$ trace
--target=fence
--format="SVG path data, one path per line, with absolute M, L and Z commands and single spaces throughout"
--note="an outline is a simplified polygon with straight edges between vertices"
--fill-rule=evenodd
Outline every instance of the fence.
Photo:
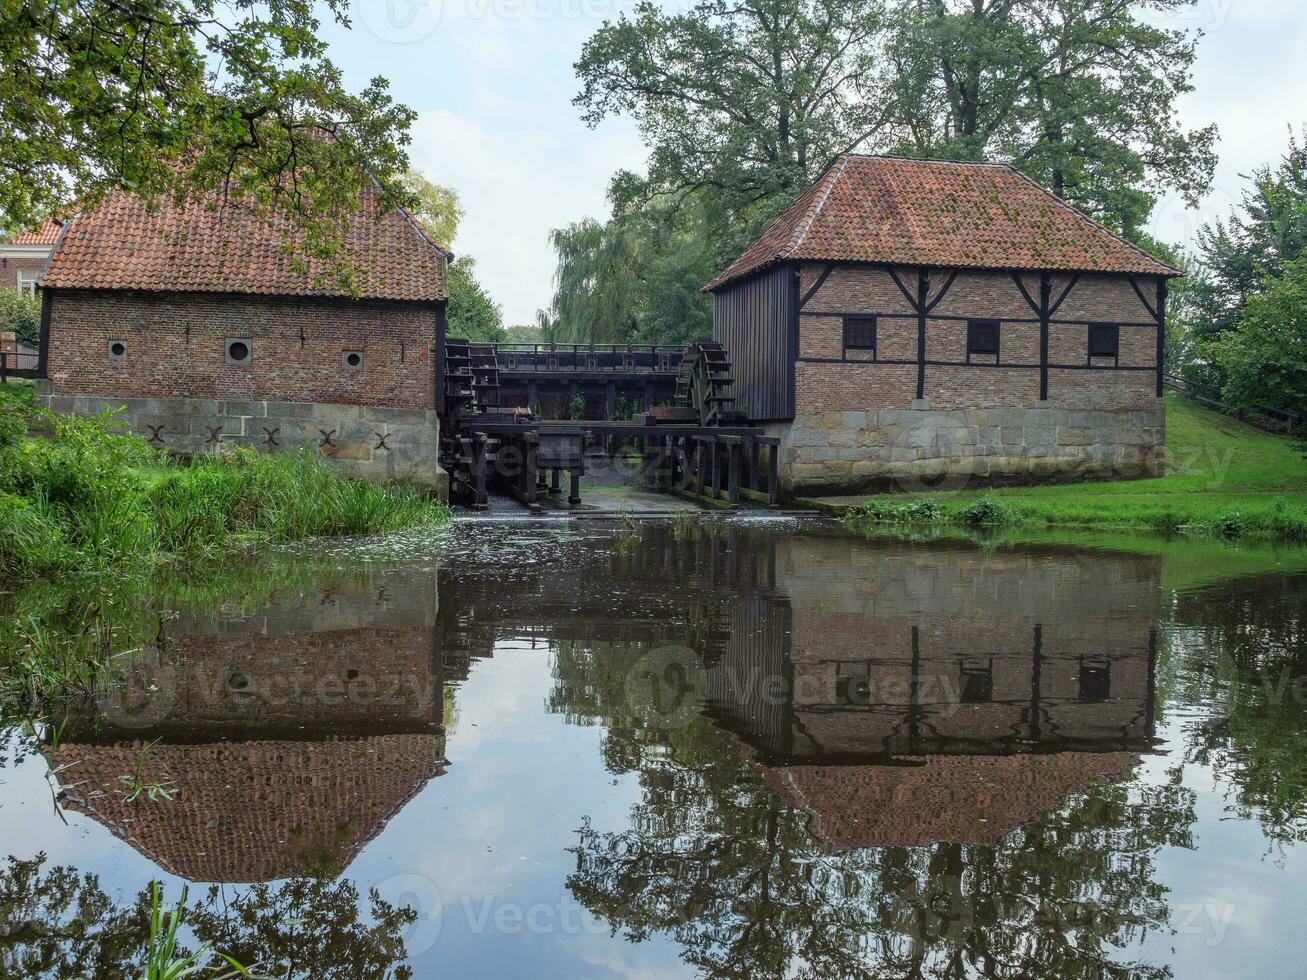
M 12 351 L 0 351 L 0 384 L 14 378 L 36 378 L 38 371 L 39 355 L 34 353 L 20 353 Z
M 1267 407 L 1257 407 L 1237 409 L 1221 401 L 1211 393 L 1197 388 L 1178 376 L 1164 373 L 1163 378 L 1166 387 L 1193 401 L 1269 432 L 1291 435 L 1299 431 L 1300 416 L 1293 412 Z
M 504 371 L 558 372 L 659 373 L 674 373 L 679 366 L 684 350 L 682 345 L 596 344 L 560 344 L 498 344 L 496 350 L 498 365 Z

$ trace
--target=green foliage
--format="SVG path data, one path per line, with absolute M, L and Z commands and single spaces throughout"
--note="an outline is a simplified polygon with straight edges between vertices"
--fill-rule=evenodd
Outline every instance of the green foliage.
M 0 547 L 0 576 L 149 564 L 170 557 L 194 558 L 218 554 L 254 540 L 289 541 L 318 536 L 375 533 L 444 520 L 448 510 L 413 487 L 379 486 L 339 477 L 310 455 L 265 455 L 247 448 L 185 462 L 165 459 L 142 439 L 118 431 L 111 415 L 87 419 L 48 414 L 0 397 Z M 29 424 L 43 427 L 47 434 L 29 439 L 25 434 Z
M 385 78 L 375 78 L 358 94 L 346 89 L 341 71 L 327 58 L 318 15 L 324 11 L 339 25 L 348 26 L 348 0 L 269 0 L 217 6 L 210 0 L 154 0 L 148 3 L 122 3 L 111 0 L 0 0 L 0 181 L 0 221 L 9 231 L 94 202 L 106 189 L 123 186 L 152 199 L 169 192 L 232 191 L 290 216 L 303 232 L 305 251 L 327 260 L 339 256 L 339 223 L 355 206 L 366 181 L 377 180 L 387 202 L 408 202 L 399 178 L 408 167 L 404 147 L 414 112 L 393 102 Z M 349 271 L 341 263 L 336 274 L 348 285 Z
M 448 249 L 453 245 L 460 224 L 465 214 L 458 193 L 454 188 L 434 183 L 418 171 L 408 170 L 401 179 L 402 184 L 411 197 L 410 212 L 419 220 L 430 235 L 442 246 Z
M 1188 91 L 1198 34 L 1163 29 L 1146 22 L 1139 8 L 1109 0 L 1040 0 L 1016 4 L 1003 0 L 923 4 L 898 0 L 887 57 L 894 71 L 892 112 L 902 134 L 901 151 L 916 155 L 977 160 L 1008 160 L 1062 196 L 1132 236 L 1146 221 L 1160 189 L 1170 187 L 1193 205 L 1206 192 L 1215 164 L 1215 127 L 1186 131 L 1178 125 L 1174 105 Z M 1150 8 L 1183 16 L 1194 0 L 1157 0 Z
M 470 257 L 463 257 L 447 266 L 446 289 L 448 295 L 447 316 L 447 335 L 476 341 L 499 342 L 505 338 L 501 306 L 491 298 L 475 276 L 475 260 Z
M 23 294 L 11 289 L 0 289 L 0 331 L 15 331 L 19 343 L 34 347 L 39 346 L 40 326 L 40 302 L 34 297 Z
M 711 303 L 698 290 L 733 259 L 841 152 L 856 150 L 1011 162 L 1103 220 L 1136 238 L 1160 190 L 1170 187 L 1191 201 L 1206 191 L 1215 161 L 1213 128 L 1185 132 L 1175 120 L 1174 103 L 1189 88 L 1195 36 L 1147 26 L 1131 6 L 1104 0 L 920 4 L 914 0 L 773 0 L 740 6 L 702 0 L 680 14 L 646 3 L 600 28 L 588 41 L 576 66 L 582 89 L 574 100 L 592 126 L 612 114 L 632 117 L 649 147 L 647 177 L 619 171 L 609 188 L 614 213 L 606 223 L 584 222 L 553 233 L 558 260 L 555 305 L 561 338 L 576 341 L 680 342 L 709 335 Z M 1195 0 L 1160 0 L 1154 7 L 1181 12 Z
M 1116 482 L 1090 482 L 920 494 L 872 496 L 849 508 L 845 515 L 853 525 L 952 525 L 960 527 L 1063 528 L 1127 528 L 1157 532 L 1283 541 L 1307 541 L 1307 455 L 1295 441 L 1266 433 L 1174 397 L 1167 401 L 1167 476 Z
M 1270 407 L 1296 412 L 1307 421 L 1307 252 L 1286 264 L 1281 274 L 1267 279 L 1264 290 L 1249 297 L 1242 310 L 1237 329 L 1220 334 L 1204 346 L 1204 351 L 1221 368 L 1221 396 L 1225 402 L 1237 408 Z
M 1226 220 L 1203 227 L 1199 237 L 1200 275 L 1190 287 L 1195 299 L 1190 324 L 1199 340 L 1234 329 L 1238 324 L 1247 298 L 1262 291 L 1266 282 L 1282 276 L 1288 264 L 1298 259 L 1307 247 L 1307 144 L 1290 133 L 1289 148 L 1277 166 L 1257 168 L 1252 175 L 1251 186 L 1243 192 L 1239 209 Z
M 0 951 L 0 973 L 7 977 L 143 977 L 150 980 L 200 975 L 217 979 L 247 976 L 349 980 L 360 977 L 409 978 L 404 934 L 418 916 L 410 907 L 389 904 L 372 891 L 364 898 L 350 880 L 334 882 L 296 879 L 273 885 L 257 883 L 235 896 L 214 886 L 188 905 L 186 887 L 176 905 L 165 903 L 159 884 L 153 882 L 131 902 L 119 904 L 106 893 L 98 876 L 65 866 L 47 866 L 45 853 L 26 861 L 11 857 L 0 868 L 0 920 L 12 926 Z M 195 952 L 185 946 L 180 934 L 183 924 L 199 945 Z

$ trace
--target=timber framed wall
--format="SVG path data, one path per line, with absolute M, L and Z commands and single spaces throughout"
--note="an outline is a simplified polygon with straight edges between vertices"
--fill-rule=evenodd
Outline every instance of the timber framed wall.
M 735 408 L 744 412 L 754 421 L 780 421 L 793 419 L 795 410 L 794 372 L 797 354 L 797 334 L 795 318 L 800 300 L 798 279 L 792 266 L 782 264 L 714 293 L 714 339 L 722 343 L 731 359 L 734 381 Z

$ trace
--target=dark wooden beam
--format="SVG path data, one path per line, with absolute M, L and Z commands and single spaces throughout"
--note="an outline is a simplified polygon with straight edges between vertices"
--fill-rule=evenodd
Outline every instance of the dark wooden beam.
M 41 304 L 38 351 L 37 377 L 41 379 L 48 379 L 48 360 L 50 337 L 50 329 L 53 300 L 53 292 L 48 289 L 41 289 Z
M 1040 400 L 1045 402 L 1048 398 L 1049 388 L 1049 345 L 1051 292 L 1052 286 L 1050 273 L 1044 271 L 1041 275 L 1039 308 L 1040 326 Z
M 1128 276 L 1127 278 L 1132 288 L 1140 300 L 1142 304 L 1155 321 L 1158 317 L 1158 310 L 1150 303 L 1139 284 L 1135 276 Z
M 813 285 L 802 296 L 799 301 L 798 306 L 800 312 L 815 295 L 825 283 L 834 270 L 834 264 L 828 264 L 824 268 Z
M 958 270 L 952 270 L 942 286 L 926 306 L 925 312 L 930 313 L 946 296 L 958 275 Z
M 1156 297 L 1157 334 L 1156 341 L 1156 396 L 1161 399 L 1164 390 L 1165 358 L 1165 326 L 1166 308 L 1169 289 L 1167 278 L 1159 276 L 1157 280 Z
M 930 288 L 930 273 L 923 267 L 918 270 L 917 298 L 915 304 L 918 323 L 917 350 L 917 373 L 916 400 L 925 399 L 926 345 L 927 319 L 927 300 Z
M 1067 284 L 1058 297 L 1052 304 L 1048 312 L 1048 320 L 1052 318 L 1060 308 L 1075 286 L 1080 281 L 1081 273 L 1077 272 L 1072 274 Z

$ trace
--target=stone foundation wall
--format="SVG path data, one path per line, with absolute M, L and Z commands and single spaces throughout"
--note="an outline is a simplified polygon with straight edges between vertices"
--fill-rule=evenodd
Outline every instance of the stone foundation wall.
M 1092 478 L 1117 479 L 1164 475 L 1165 412 L 1160 401 L 1147 408 L 1119 409 L 1010 408 L 936 409 L 880 409 L 802 414 L 791 423 L 769 425 L 767 434 L 781 438 L 779 467 L 782 489 L 787 494 L 852 493 L 890 489 L 906 491 Z
M 448 476 L 438 463 L 439 423 L 436 411 L 349 405 L 180 398 L 118 398 L 87 395 L 51 394 L 48 382 L 38 386 L 38 396 L 45 406 L 59 413 L 90 416 L 108 409 L 117 411 L 124 427 L 160 448 L 186 456 L 218 452 L 224 446 L 245 446 L 273 452 L 294 452 L 307 448 L 348 477 L 376 482 L 409 482 L 431 487 L 447 500 Z

